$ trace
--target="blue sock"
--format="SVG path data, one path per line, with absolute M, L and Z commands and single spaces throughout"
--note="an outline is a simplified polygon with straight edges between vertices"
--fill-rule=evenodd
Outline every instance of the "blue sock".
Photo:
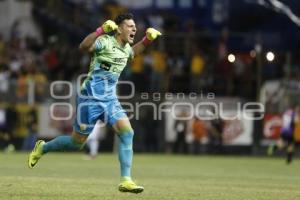
M 76 143 L 72 137 L 73 136 L 59 136 L 48 142 L 43 145 L 43 153 L 46 153 L 54 151 L 69 151 L 78 150 L 80 149 L 82 144 Z
M 119 139 L 118 150 L 119 158 L 121 173 L 121 177 L 131 177 L 131 169 L 133 153 L 132 146 L 133 141 L 133 137 L 134 133 L 133 130 L 130 130 L 119 134 Z

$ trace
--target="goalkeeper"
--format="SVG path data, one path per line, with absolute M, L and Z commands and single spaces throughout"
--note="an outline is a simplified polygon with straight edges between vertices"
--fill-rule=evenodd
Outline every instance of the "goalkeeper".
M 113 127 L 119 139 L 118 148 L 118 156 L 120 164 L 121 182 L 119 185 L 119 191 L 124 192 L 138 193 L 142 192 L 144 188 L 135 184 L 131 177 L 131 171 L 133 152 L 132 148 L 134 132 L 132 128 L 129 120 L 125 112 L 122 108 L 116 96 L 116 86 L 119 77 L 126 65 L 128 60 L 141 53 L 150 43 L 162 34 L 153 28 L 148 28 L 144 38 L 131 47 L 130 44 L 133 44 L 135 35 L 137 30 L 132 14 L 126 13 L 118 16 L 114 21 L 108 20 L 94 32 L 88 35 L 81 43 L 79 47 L 80 50 L 92 53 L 90 68 L 88 75 L 82 84 L 77 99 L 76 117 L 73 128 L 73 132 L 71 136 L 59 136 L 46 143 L 41 140 L 37 141 L 35 147 L 29 156 L 28 162 L 29 168 L 33 168 L 41 157 L 48 152 L 72 150 L 80 150 L 95 125 L 97 120 L 101 120 Z M 113 35 L 109 34 L 111 32 L 115 32 Z

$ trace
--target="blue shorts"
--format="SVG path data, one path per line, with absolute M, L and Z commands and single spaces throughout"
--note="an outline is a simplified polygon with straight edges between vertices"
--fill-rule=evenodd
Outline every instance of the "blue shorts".
M 75 121 L 73 126 L 75 131 L 79 133 L 87 135 L 91 133 L 97 121 L 100 120 L 106 124 L 111 126 L 115 124 L 118 120 L 122 118 L 127 117 L 126 113 L 123 109 L 115 94 L 115 87 L 118 77 L 105 75 L 103 76 L 96 73 L 100 72 L 97 70 L 85 80 L 84 87 L 82 87 L 80 93 L 77 97 L 76 108 L 76 116 Z

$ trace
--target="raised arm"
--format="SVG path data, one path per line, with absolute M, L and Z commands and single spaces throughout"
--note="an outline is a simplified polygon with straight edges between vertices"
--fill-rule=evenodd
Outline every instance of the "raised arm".
M 134 52 L 134 55 L 137 55 L 144 51 L 146 46 L 147 46 L 153 42 L 158 36 L 163 35 L 160 32 L 153 28 L 149 28 L 146 30 L 146 34 L 142 40 L 137 43 L 132 47 Z
M 93 51 L 95 47 L 94 48 L 94 43 L 98 36 L 100 36 L 100 35 L 96 33 L 98 32 L 95 32 L 91 33 L 83 39 L 84 40 L 80 43 L 79 48 L 79 50 L 83 52 L 91 52 Z
M 117 29 L 118 27 L 115 23 L 115 22 L 111 20 L 107 20 L 101 27 L 97 28 L 95 32 L 91 33 L 83 39 L 79 46 L 79 49 L 84 52 L 91 52 L 95 49 L 95 45 L 94 44 L 97 38 L 102 35 L 106 33 L 108 33 Z

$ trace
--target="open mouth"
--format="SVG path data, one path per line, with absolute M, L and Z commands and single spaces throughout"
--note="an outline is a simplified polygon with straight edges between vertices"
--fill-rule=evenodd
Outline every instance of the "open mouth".
M 135 35 L 133 34 L 131 34 L 129 35 L 130 39 L 132 39 L 133 40 Z

